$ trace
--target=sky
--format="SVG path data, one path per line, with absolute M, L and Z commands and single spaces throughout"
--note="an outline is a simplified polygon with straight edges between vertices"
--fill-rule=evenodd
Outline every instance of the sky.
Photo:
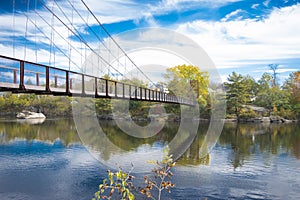
M 202 47 L 214 63 L 223 81 L 231 72 L 235 71 L 244 75 L 248 74 L 258 80 L 263 73 L 270 72 L 268 64 L 278 64 L 278 70 L 280 81 L 284 81 L 290 73 L 300 70 L 300 0 L 267 0 L 263 1 L 255 0 L 147 0 L 83 0 L 88 6 L 110 34 L 115 37 L 124 32 L 140 28 L 148 28 L 152 27 L 168 29 L 188 37 Z M 58 49 L 59 45 L 66 55 L 71 55 L 74 61 L 72 69 L 80 68 L 83 61 L 77 54 L 86 54 L 86 48 L 71 31 L 63 27 L 58 20 L 53 17 L 45 7 L 49 8 L 68 24 L 73 24 L 76 28 L 76 33 L 80 32 L 92 48 L 96 47 L 99 43 L 92 34 L 96 31 L 101 38 L 106 36 L 104 32 L 100 30 L 99 25 L 87 11 L 80 0 L 50 0 L 46 1 L 34 0 L 3 0 L 0 6 L 0 54 L 27 60 L 31 60 L 52 65 L 67 67 L 70 62 Z M 164 65 L 171 68 L 174 63 L 163 61 Z M 54 38 L 56 47 L 48 41 L 50 37 Z M 71 4 L 78 10 L 81 16 L 77 15 Z M 52 30 L 49 25 L 56 27 L 57 32 Z M 69 15 L 69 22 L 66 18 L 63 14 Z M 63 8 L 64 13 L 60 10 L 58 4 Z M 90 28 L 83 22 L 89 23 Z M 138 56 L 132 55 L 136 60 Z M 142 61 L 135 60 L 138 64 Z

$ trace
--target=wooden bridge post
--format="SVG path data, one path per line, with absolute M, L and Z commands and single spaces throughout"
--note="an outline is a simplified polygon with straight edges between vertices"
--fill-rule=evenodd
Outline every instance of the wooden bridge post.
M 115 97 L 119 96 L 117 94 L 117 82 L 115 80 L 114 84 L 115 90 Z
M 39 73 L 36 73 L 36 85 L 39 86 Z
M 96 76 L 95 78 L 95 87 L 94 85 L 95 89 L 95 97 L 98 97 L 98 80 Z
M 72 78 L 68 78 L 70 79 L 69 88 L 71 91 L 73 88 L 73 79 Z
M 110 96 L 108 94 L 108 88 L 109 90 L 108 85 L 108 80 L 106 78 L 105 83 L 105 88 L 106 92 L 105 90 L 106 94 L 106 97 Z
M 17 69 L 14 69 L 14 74 L 13 79 L 15 85 L 17 82 Z
M 131 85 L 129 85 L 129 99 L 131 99 Z
M 25 90 L 24 81 L 24 61 L 20 61 L 20 80 L 19 89 L 21 90 Z
M 54 87 L 57 88 L 57 76 L 54 76 Z
M 49 73 L 49 68 L 50 67 L 46 66 L 46 89 L 45 87 L 46 91 L 46 92 L 50 92 L 50 86 Z
M 152 100 L 155 100 L 155 92 L 156 91 L 152 90 Z
M 66 93 L 69 94 L 70 94 L 70 86 L 69 77 L 69 73 L 70 72 L 66 71 Z
M 122 88 L 123 86 L 122 90 L 123 88 L 123 98 L 125 98 L 125 85 L 126 84 L 122 83 Z
M 85 94 L 85 83 L 84 74 L 82 74 L 82 96 L 86 95 Z

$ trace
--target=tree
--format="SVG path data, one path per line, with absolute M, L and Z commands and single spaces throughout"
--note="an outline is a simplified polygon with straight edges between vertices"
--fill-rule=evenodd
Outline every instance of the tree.
M 245 77 L 240 74 L 238 74 L 234 72 L 228 77 L 228 81 L 225 85 L 227 92 L 226 90 L 227 95 L 226 96 L 228 108 L 229 110 L 232 109 L 236 116 L 239 118 L 239 115 L 243 106 L 244 105 L 251 102 L 254 97 L 256 92 L 254 90 L 256 83 L 249 75 Z
M 247 92 L 250 99 L 249 98 L 249 102 L 252 102 L 256 97 L 259 90 L 258 85 L 258 84 L 254 79 L 254 78 L 249 75 L 248 75 L 246 76 L 245 76 L 243 81 L 246 86 L 246 92 Z
M 0 95 L 0 110 L 2 110 L 5 106 L 5 100 L 3 96 L 4 95 Z
M 274 107 L 272 105 L 271 88 L 273 84 L 273 80 L 272 76 L 268 73 L 264 73 L 261 78 L 258 82 L 258 90 L 257 95 L 255 101 L 255 105 L 261 106 L 266 108 L 269 110 L 270 110 Z
M 274 87 L 278 86 L 278 82 L 279 82 L 278 78 L 277 74 L 278 76 L 277 69 L 278 71 L 278 66 L 280 65 L 276 64 L 270 64 L 268 65 L 269 67 L 271 71 L 272 69 L 272 73 L 273 83 L 272 87 Z
M 168 78 L 168 88 L 171 93 L 175 94 L 179 94 L 183 96 L 183 97 L 187 97 L 191 95 L 191 91 L 187 88 L 192 87 L 195 93 L 198 97 L 198 101 L 201 105 L 205 106 L 207 103 L 207 99 L 209 92 L 208 93 L 209 77 L 208 72 L 204 72 L 200 71 L 199 67 L 190 65 L 187 65 L 183 64 L 185 65 L 180 65 L 170 68 L 167 69 L 167 73 L 164 75 L 167 80 Z
M 298 72 L 291 73 L 289 77 L 285 82 L 283 86 L 283 90 L 288 91 L 286 92 L 290 94 L 289 104 L 291 105 L 291 109 L 292 109 L 294 113 L 300 117 L 300 71 L 296 71 Z
M 277 85 L 276 76 L 276 64 L 274 67 L 274 74 L 272 75 L 268 73 L 264 73 L 261 78 L 258 82 L 259 83 L 258 92 L 255 100 L 255 104 L 266 108 L 269 110 L 269 116 L 273 110 L 273 114 L 275 114 L 280 110 L 285 109 L 283 110 L 289 109 L 289 99 L 290 93 L 285 90 L 283 90 Z

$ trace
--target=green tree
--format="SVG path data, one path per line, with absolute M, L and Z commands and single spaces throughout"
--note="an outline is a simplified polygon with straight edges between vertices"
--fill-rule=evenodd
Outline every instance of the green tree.
M 3 96 L 1 94 L 0 97 L 0 110 L 2 110 L 5 106 L 5 100 Z
M 234 72 L 227 78 L 228 82 L 225 83 L 226 89 L 227 89 L 226 93 L 227 93 L 226 97 L 227 101 L 227 105 L 229 110 L 229 112 L 234 112 L 238 119 L 243 106 L 251 102 L 254 97 L 255 97 L 256 89 L 255 90 L 256 85 L 255 81 L 249 76 L 245 76 L 245 77 L 240 74 L 238 74 Z
M 273 79 L 271 75 L 268 73 L 264 73 L 258 82 L 258 92 L 254 104 L 255 102 L 255 105 L 267 108 L 269 110 L 273 109 L 271 93 L 271 88 L 273 83 Z

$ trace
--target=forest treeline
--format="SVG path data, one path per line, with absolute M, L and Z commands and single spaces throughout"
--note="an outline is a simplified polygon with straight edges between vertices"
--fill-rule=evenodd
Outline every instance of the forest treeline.
M 229 75 L 224 85 L 226 92 L 227 107 L 226 118 L 235 118 L 242 119 L 273 116 L 278 116 L 287 119 L 300 119 L 300 71 L 291 73 L 288 78 L 280 85 L 278 80 L 276 71 L 273 73 L 264 73 L 258 81 L 249 75 L 243 75 L 233 72 Z M 37 111 L 42 112 L 47 116 L 72 116 L 72 97 L 64 97 L 44 95 L 24 94 L 14 94 L 6 92 L 7 93 L 0 93 L 0 115 L 5 116 L 13 116 L 18 112 L 25 110 Z M 200 114 L 201 118 L 209 118 L 212 109 L 212 104 L 209 89 L 209 77 L 207 72 L 201 72 L 198 67 L 182 65 L 167 69 L 165 76 L 167 83 L 158 83 L 164 88 L 168 88 L 171 93 L 176 94 L 188 95 L 187 83 L 196 89 L 198 100 L 200 107 Z M 149 108 L 156 103 L 141 101 L 129 101 L 129 109 L 132 116 L 145 117 L 147 119 Z M 112 104 L 110 99 L 101 98 L 97 99 L 93 99 L 97 115 L 101 116 L 110 115 L 112 111 Z M 165 104 L 166 113 L 171 113 L 176 115 L 180 115 L 180 106 L 175 104 Z
M 244 76 L 235 72 L 234 72 L 228 76 L 228 81 L 224 84 L 226 89 L 227 111 L 227 117 L 248 118 L 253 118 L 263 116 L 279 116 L 288 119 L 299 119 L 300 115 L 300 71 L 297 71 L 290 74 L 283 84 L 279 85 L 277 76 L 269 73 L 264 73 L 258 81 L 257 81 L 252 77 L 248 75 Z M 261 107 L 260 112 L 255 111 L 254 106 Z M 245 106 L 247 105 L 253 106 L 254 107 Z

